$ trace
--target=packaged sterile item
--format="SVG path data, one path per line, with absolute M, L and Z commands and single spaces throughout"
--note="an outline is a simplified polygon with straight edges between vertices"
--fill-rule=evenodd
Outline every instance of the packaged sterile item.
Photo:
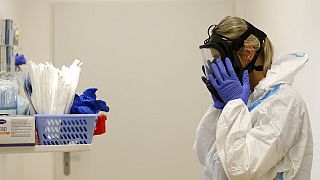
M 34 146 L 35 144 L 35 118 L 32 116 L 0 116 L 0 147 L 3 146 Z
M 1 19 L 0 22 L 0 67 L 0 76 L 1 78 L 5 76 L 11 75 L 13 71 L 12 72 L 14 65 L 13 52 L 13 48 L 12 46 L 13 44 L 11 40 L 13 39 L 12 36 L 13 29 L 12 28 L 12 21 L 4 19 Z
M 29 115 L 30 108 L 30 104 L 29 104 L 28 100 L 23 97 L 19 95 L 17 97 L 17 115 Z
M 12 78 L 13 79 L 0 79 L 0 115 L 16 115 L 17 111 L 17 103 L 18 89 L 18 85 L 16 80 Z
M 15 69 L 15 64 L 14 51 L 14 47 L 10 46 L 0 46 L 0 78 L 12 77 L 14 73 Z
M 17 46 L 19 43 L 19 29 L 16 25 L 14 21 L 11 19 L 0 19 L 0 45 L 11 46 Z
M 15 52 L 18 46 L 19 42 L 19 35 L 20 37 L 19 29 L 15 24 L 13 20 L 9 19 L 0 19 L 0 78 L 11 77 L 13 77 L 15 69 Z

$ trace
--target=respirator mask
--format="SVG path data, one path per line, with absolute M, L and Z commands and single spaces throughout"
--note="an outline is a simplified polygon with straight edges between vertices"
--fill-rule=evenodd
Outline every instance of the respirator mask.
M 223 101 L 217 92 L 212 85 L 209 79 L 209 73 L 215 78 L 215 76 L 212 70 L 212 65 L 217 59 L 221 59 L 225 65 L 225 58 L 227 57 L 229 58 L 236 73 L 241 83 L 242 81 L 242 76 L 244 71 L 248 70 L 249 73 L 254 70 L 259 71 L 263 71 L 263 66 L 255 66 L 255 63 L 260 53 L 260 52 L 264 45 L 265 37 L 266 39 L 266 34 L 252 25 L 248 22 L 244 20 L 247 26 L 247 30 L 239 37 L 235 39 L 230 39 L 222 35 L 216 33 L 215 31 L 216 25 L 211 25 L 208 29 L 208 34 L 209 38 L 205 40 L 203 45 L 199 46 L 201 51 L 204 62 L 205 71 L 207 80 L 206 84 L 211 94 L 215 96 L 219 101 L 223 102 Z M 239 59 L 237 53 L 244 45 L 244 41 L 251 35 L 257 37 L 260 43 L 260 48 L 255 51 L 255 54 L 252 60 L 246 67 L 241 67 Z M 210 34 L 210 30 L 213 29 Z

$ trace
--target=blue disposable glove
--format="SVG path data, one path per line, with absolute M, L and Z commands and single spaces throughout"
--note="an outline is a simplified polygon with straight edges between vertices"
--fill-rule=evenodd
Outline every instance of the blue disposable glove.
M 15 65 L 19 66 L 20 65 L 26 64 L 26 60 L 23 54 L 18 55 L 20 54 L 16 54 L 15 59 Z
M 240 82 L 235 72 L 231 62 L 229 58 L 226 58 L 226 66 L 224 66 L 223 62 L 219 59 L 214 63 L 212 65 L 212 69 L 217 80 L 216 81 L 210 73 L 209 75 L 209 79 L 213 86 L 217 91 L 220 96 L 223 100 L 223 101 L 227 103 L 232 100 L 237 99 L 242 99 L 245 104 L 247 104 L 250 93 L 250 86 L 249 79 L 248 70 L 244 71 L 242 79 L 243 83 Z
M 109 107 L 107 105 L 105 101 L 100 100 L 96 100 L 96 94 L 97 88 L 90 88 L 86 90 L 85 90 L 83 94 L 79 96 L 76 93 L 73 104 L 70 111 L 70 114 L 96 114 L 102 111 L 108 112 L 109 111 Z
M 220 101 L 211 93 L 212 99 L 213 99 L 214 107 L 217 109 L 223 109 L 225 105 L 225 103 Z M 207 81 L 208 81 L 206 77 L 204 76 L 201 77 L 201 78 L 205 85 L 208 87 L 209 91 L 210 91 L 209 87 L 207 85 Z M 202 70 L 204 74 L 206 74 L 205 71 L 204 65 L 203 67 L 202 65 Z

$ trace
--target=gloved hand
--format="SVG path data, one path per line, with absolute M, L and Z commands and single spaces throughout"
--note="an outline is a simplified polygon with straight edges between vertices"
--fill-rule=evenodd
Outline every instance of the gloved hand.
M 211 93 L 212 98 L 213 99 L 214 107 L 217 109 L 223 109 L 225 105 L 225 103 L 220 101 Z M 204 76 L 201 77 L 202 80 L 209 90 L 211 92 L 210 88 L 209 86 L 208 88 L 207 81 L 208 81 L 206 77 Z M 202 69 L 203 73 L 206 74 L 205 72 L 205 68 L 203 64 Z M 213 86 L 211 87 L 212 89 L 213 87 Z
M 86 90 L 85 90 L 82 95 L 78 96 L 76 93 L 73 104 L 70 111 L 70 114 L 96 114 L 102 111 L 108 112 L 109 111 L 109 107 L 107 105 L 105 101 L 100 100 L 96 100 L 96 94 L 95 94 L 98 89 L 96 88 L 90 88 Z
M 248 70 L 244 71 L 242 79 L 243 83 L 240 82 L 235 72 L 231 62 L 229 58 L 226 58 L 226 69 L 223 63 L 220 58 L 215 62 L 217 63 L 212 64 L 212 69 L 217 79 L 217 81 L 215 80 L 211 74 L 209 74 L 209 79 L 213 86 L 217 91 L 220 96 L 223 100 L 223 101 L 227 103 L 232 100 L 237 99 L 242 99 L 245 104 L 247 104 L 250 93 L 250 88 Z
M 23 54 L 18 55 L 20 54 L 16 54 L 15 57 L 15 65 L 19 66 L 20 65 L 26 64 L 26 60 Z

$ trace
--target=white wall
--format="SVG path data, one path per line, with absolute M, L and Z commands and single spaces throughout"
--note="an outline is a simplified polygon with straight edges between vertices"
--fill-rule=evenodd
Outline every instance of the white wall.
M 21 6 L 19 0 L 0 0 L 0 5 L 1 3 L 0 10 L 0 18 L 8 18 L 13 19 L 17 22 L 20 23 L 21 21 Z
M 320 98 L 319 94 L 320 90 L 319 70 L 320 64 L 320 57 L 319 44 L 320 38 L 319 34 L 320 30 L 320 26 L 319 22 L 320 16 L 319 10 L 320 4 L 319 0 L 267 0 L 245 0 L 241 1 L 235 1 L 235 10 L 236 14 L 248 20 L 264 31 L 270 38 L 274 45 L 276 52 L 276 56 L 289 52 L 298 51 L 304 51 L 309 53 L 309 62 L 301 72 L 297 76 L 294 85 L 305 100 L 308 107 L 313 129 L 314 145 L 314 157 L 313 164 L 312 179 L 320 179 L 320 168 L 319 164 L 320 156 L 320 121 L 319 123 L 320 116 L 319 112 L 320 102 Z
M 156 1 L 165 2 L 190 2 L 194 1 L 199 2 L 207 0 L 16 0 L 21 4 L 22 10 L 22 19 L 21 23 L 23 27 L 23 35 L 21 39 L 21 44 L 24 49 L 23 50 L 26 56 L 36 62 L 39 62 L 53 59 L 53 33 L 52 8 L 55 3 L 78 2 L 158 2 Z M 222 0 L 212 0 L 215 2 L 224 1 Z M 226 1 L 230 2 L 231 0 Z
M 111 103 L 111 110 L 109 123 L 110 127 L 110 134 L 105 137 L 98 137 L 93 152 L 81 154 L 77 153 L 72 154 L 73 164 L 73 172 L 81 170 L 84 171 L 65 178 L 69 179 L 74 177 L 87 179 L 90 177 L 104 179 L 103 172 L 108 173 L 109 179 L 128 177 L 136 178 L 141 177 L 149 177 L 158 173 L 162 173 L 161 177 L 180 179 L 179 177 L 184 177 L 196 179 L 200 179 L 202 172 L 202 168 L 195 158 L 196 158 L 192 151 L 192 144 L 194 136 L 194 131 L 201 116 L 210 102 L 207 91 L 202 85 L 199 78 L 201 73 L 200 68 L 197 70 L 188 66 L 188 73 L 187 77 L 192 79 L 191 81 L 199 84 L 195 86 L 190 83 L 191 88 L 184 92 L 183 96 L 193 90 L 196 92 L 200 91 L 199 97 L 192 95 L 189 102 L 202 102 L 200 103 L 191 104 L 184 102 L 180 102 L 181 96 L 171 100 L 184 104 L 180 108 L 179 113 L 171 109 L 167 115 L 174 119 L 171 126 L 166 129 L 164 122 L 159 122 L 155 124 L 148 122 L 144 125 L 147 127 L 154 127 L 154 131 L 150 130 L 144 129 L 143 123 L 131 124 L 135 129 L 125 126 L 126 119 L 120 118 L 126 114 L 117 115 L 116 102 Z M 36 62 L 52 60 L 55 54 L 53 30 L 53 5 L 58 2 L 79 2 L 75 0 L 21 0 L 23 8 L 22 25 L 23 35 L 21 41 L 22 47 L 26 57 Z M 39 158 L 35 159 L 33 155 L 29 155 L 26 159 L 30 162 L 29 166 L 24 166 L 24 171 L 29 173 L 24 174 L 24 179 L 61 179 L 61 166 L 56 169 L 51 165 L 54 161 L 54 157 L 49 155 L 43 155 L 43 158 Z M 209 22 L 193 33 L 196 37 L 200 37 L 201 41 L 194 43 L 194 51 L 192 57 L 200 56 L 191 63 L 196 64 L 200 67 L 201 61 L 200 53 L 198 54 L 197 46 L 206 36 L 206 29 L 209 24 L 214 22 L 223 16 L 224 9 L 220 9 L 221 15 L 213 17 L 207 16 Z M 100 97 L 110 100 L 119 96 L 110 96 L 117 89 L 101 88 Z M 147 167 L 149 162 L 144 162 L 150 157 L 158 169 L 151 169 L 148 174 L 144 174 L 142 167 Z M 186 107 L 191 111 L 197 113 L 191 113 L 187 119 L 185 124 L 179 124 L 183 119 L 179 118 L 178 114 L 189 110 L 181 108 Z M 225 9 L 225 13 L 230 14 L 232 11 L 232 1 L 216 0 L 213 2 L 226 3 Z M 93 168 L 87 169 L 88 173 L 85 173 L 87 165 L 94 166 L 93 159 L 98 161 L 100 172 L 95 174 Z M 141 138 L 139 143 L 133 143 L 129 133 L 137 133 L 135 138 Z M 142 96 L 140 97 L 134 97 L 151 103 L 151 99 L 143 97 L 136 87 L 134 91 Z M 163 143 L 161 143 L 153 147 L 149 144 L 152 137 Z M 202 2 L 198 0 L 169 0 L 166 2 Z M 37 174 L 34 169 L 42 169 L 44 164 L 50 166 L 41 173 Z M 129 151 L 139 152 L 136 157 L 132 153 L 128 155 L 125 151 L 121 151 L 124 147 Z M 166 103 L 163 98 L 157 107 L 163 107 Z M 120 99 L 122 103 L 117 105 L 123 107 L 130 105 Z M 80 86 L 83 88 L 87 86 L 87 77 Z M 125 157 L 129 158 L 130 163 L 123 166 L 121 165 L 127 161 Z M 181 131 L 174 131 L 173 127 L 181 127 Z M 163 145 L 170 145 L 174 147 L 173 149 L 168 149 Z M 88 154 L 96 154 L 96 157 L 90 159 Z M 156 110 L 151 112 L 158 116 L 160 111 Z M 173 139 L 168 138 L 167 135 L 175 135 Z M 149 136 L 142 132 L 155 133 Z M 134 163 L 142 163 L 142 166 L 135 166 Z M 129 0 L 124 2 L 135 2 L 140 0 Z M 152 148 L 159 149 L 160 156 L 157 156 L 157 150 Z M 58 162 L 61 160 L 61 156 L 57 154 Z M 154 152 L 155 159 L 152 159 L 152 149 Z M 165 138 L 160 136 L 167 131 Z M 93 2 L 90 0 L 82 0 L 82 2 Z M 214 5 L 209 5 L 208 9 L 214 8 Z M 155 125 L 160 125 L 162 128 L 157 129 Z M 190 24 L 198 19 L 191 19 Z M 59 59 L 58 64 L 64 63 Z M 164 94 L 156 98 L 158 99 L 164 96 Z M 177 107 L 169 103 L 170 107 Z M 56 171 L 59 176 L 54 177 Z M 188 159 L 181 160 L 184 156 Z M 186 150 L 182 152 L 178 152 L 182 149 Z M 163 166 L 166 162 L 169 166 Z M 83 76 L 89 75 L 84 72 Z M 175 152 L 179 155 L 174 157 Z M 88 62 L 86 66 L 91 66 Z M 94 81 L 89 82 L 94 85 Z M 140 104 L 137 100 L 135 104 Z M 98 159 L 98 155 L 103 157 Z M 119 155 L 123 155 L 117 160 Z M 66 62 L 72 59 L 68 58 Z M 191 106 L 195 108 L 190 110 Z M 175 139 L 180 138 L 178 142 Z M 181 143 L 181 147 L 180 145 L 174 143 Z M 204 18 L 199 21 L 203 22 Z M 198 12 L 200 16 L 202 12 Z M 115 81 L 110 84 L 117 83 Z M 152 165 L 150 161 L 150 169 Z M 177 49 L 172 49 L 173 52 Z
M 200 79 L 202 59 L 198 47 L 207 36 L 207 29 L 210 24 L 217 21 L 226 15 L 232 13 L 232 1 L 217 2 L 205 1 L 203 2 L 117 2 L 83 3 L 64 3 L 54 6 L 54 53 L 56 65 L 69 64 L 76 58 L 84 61 L 79 87 L 79 91 L 89 87 L 99 87 L 98 93 L 100 98 L 105 98 L 111 107 L 108 123 L 110 127 L 107 136 L 95 137 L 93 151 L 73 156 L 72 173 L 70 177 L 63 177 L 59 169 L 57 179 L 70 179 L 84 180 L 93 177 L 97 179 L 133 180 L 148 179 L 156 180 L 201 179 L 203 170 L 192 149 L 196 127 L 211 101 L 210 96 Z

